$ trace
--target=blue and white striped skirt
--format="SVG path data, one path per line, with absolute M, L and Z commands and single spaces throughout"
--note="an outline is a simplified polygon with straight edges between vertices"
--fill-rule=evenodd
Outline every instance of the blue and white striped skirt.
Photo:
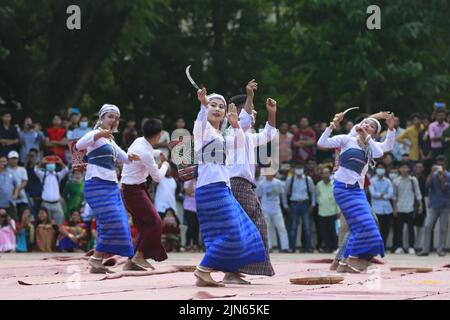
M 253 263 L 262 262 L 266 260 L 266 254 L 264 245 L 259 231 L 234 197 L 229 188 L 224 182 L 218 182 L 197 188 L 195 195 L 197 210 L 197 215 L 206 249 L 205 255 L 199 266 L 212 268 L 216 270 L 227 272 L 238 272 L 242 266 Z
M 358 185 L 350 186 L 335 180 L 334 183 L 334 197 L 341 210 L 350 229 L 350 236 L 342 257 L 356 256 L 368 260 L 372 257 L 378 255 L 384 256 L 384 248 L 383 241 L 376 223 L 370 211 L 370 207 L 366 196 L 363 190 Z
M 96 218 L 98 237 L 96 247 L 96 251 L 127 257 L 132 257 L 134 254 L 130 229 L 125 208 L 123 203 L 121 194 L 117 183 L 96 178 L 85 181 L 84 195 Z

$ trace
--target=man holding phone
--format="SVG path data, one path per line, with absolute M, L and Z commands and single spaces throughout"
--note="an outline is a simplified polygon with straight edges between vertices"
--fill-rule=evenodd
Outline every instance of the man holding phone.
M 433 166 L 432 171 L 428 177 L 426 183 L 426 185 L 429 190 L 430 199 L 429 204 L 429 211 L 426 217 L 424 235 L 424 240 L 422 250 L 417 256 L 428 256 L 430 250 L 431 234 L 432 229 L 438 218 L 440 219 L 439 228 L 439 244 L 437 248 L 437 252 L 439 256 L 445 256 L 445 247 L 448 231 L 448 224 L 450 212 L 450 172 L 446 170 L 447 160 L 442 154 L 436 158 L 436 165 Z
M 48 211 L 50 218 L 55 221 L 57 225 L 61 225 L 64 221 L 64 214 L 62 206 L 60 202 L 61 197 L 60 192 L 60 184 L 62 180 L 69 172 L 69 170 L 60 157 L 56 156 L 49 156 L 43 159 L 42 164 L 43 168 L 45 165 L 45 171 L 35 165 L 34 171 L 36 175 L 40 180 L 42 184 L 42 206 L 46 208 Z M 56 167 L 57 163 L 61 166 L 61 170 L 57 172 Z

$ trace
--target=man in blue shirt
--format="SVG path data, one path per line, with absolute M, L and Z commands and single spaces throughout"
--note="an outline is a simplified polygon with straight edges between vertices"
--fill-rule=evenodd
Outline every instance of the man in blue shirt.
M 7 161 L 6 157 L 0 155 L 0 208 L 4 208 L 12 219 L 17 220 L 17 212 L 15 207 L 14 200 L 17 199 L 19 192 L 19 183 L 14 176 L 10 171 L 6 169 Z
M 29 153 L 31 149 L 39 150 L 45 139 L 44 134 L 37 127 L 32 121 L 31 117 L 27 117 L 24 121 L 23 130 L 19 132 L 20 144 L 21 144 L 20 153 L 20 160 L 22 164 L 26 164 L 26 158 Z M 39 152 L 38 154 L 38 159 L 40 159 Z
M 312 253 L 314 252 L 312 244 L 312 234 L 310 222 L 310 217 L 316 204 L 315 187 L 313 180 L 311 177 L 305 174 L 305 168 L 303 163 L 297 163 L 294 172 L 294 176 L 288 177 L 285 183 L 286 194 L 288 198 L 287 200 L 290 205 L 289 211 L 291 216 L 290 245 L 291 252 L 295 252 L 297 240 L 298 225 L 301 217 L 302 220 L 302 239 L 304 239 L 305 252 Z
M 386 168 L 384 164 L 380 162 L 376 167 L 376 175 L 370 179 L 370 183 L 369 190 L 371 197 L 371 202 L 372 208 L 377 216 L 379 223 L 380 232 L 383 239 L 384 245 L 386 247 L 387 238 L 389 234 L 393 219 L 393 210 L 391 200 L 394 196 L 393 186 L 391 181 L 386 177 Z
M 437 252 L 439 256 L 445 256 L 445 247 L 448 231 L 448 224 L 450 212 L 450 172 L 446 171 L 447 165 L 447 159 L 442 154 L 436 158 L 436 165 L 433 166 L 432 171 L 428 177 L 426 183 L 426 185 L 429 190 L 430 199 L 429 200 L 429 210 L 426 217 L 424 235 L 424 239 L 422 251 L 417 255 L 422 256 L 428 256 L 430 249 L 431 235 L 432 229 L 438 218 L 440 219 L 439 228 L 439 244 L 437 248 Z

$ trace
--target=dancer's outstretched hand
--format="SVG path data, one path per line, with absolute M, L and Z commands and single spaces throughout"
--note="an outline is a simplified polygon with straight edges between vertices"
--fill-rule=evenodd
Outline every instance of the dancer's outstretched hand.
M 332 122 L 330 122 L 330 126 L 333 130 L 337 128 L 337 125 L 338 127 L 341 121 L 342 121 L 344 117 L 344 113 L 342 111 L 341 113 L 335 114 L 334 118 Z
M 256 91 L 258 87 L 258 85 L 255 80 L 256 79 L 252 79 L 247 85 L 246 88 L 246 92 L 247 96 L 254 97 L 254 91 Z
M 266 102 L 266 109 L 268 112 L 269 113 L 276 113 L 277 107 L 277 103 L 274 99 L 270 98 L 268 98 Z
M 386 119 L 386 124 L 387 124 L 389 129 L 392 130 L 396 129 L 395 128 L 394 113 L 390 112 L 387 118 Z
M 113 139 L 113 135 L 111 130 L 101 129 L 99 129 L 99 133 L 98 131 L 94 136 L 94 141 L 98 140 L 98 139 L 103 137 L 104 138 L 109 139 L 107 140 L 111 140 Z
M 206 98 L 207 92 L 206 88 L 202 88 L 204 89 L 200 89 L 197 91 L 198 99 L 203 106 L 208 107 L 208 103 L 209 103 L 207 96 Z
M 130 153 L 129 155 L 128 153 L 128 157 L 129 161 L 136 161 L 140 160 L 140 156 L 139 155 L 134 153 Z
M 228 107 L 228 121 L 233 128 L 239 128 L 238 118 L 237 109 L 234 103 L 230 103 Z

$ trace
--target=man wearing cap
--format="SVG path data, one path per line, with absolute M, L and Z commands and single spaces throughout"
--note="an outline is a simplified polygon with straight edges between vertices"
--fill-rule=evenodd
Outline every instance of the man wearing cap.
M 279 236 L 279 244 L 280 252 L 285 253 L 289 253 L 289 246 L 288 233 L 285 226 L 281 205 L 286 209 L 288 207 L 284 183 L 275 177 L 278 172 L 270 167 L 268 168 L 261 168 L 261 175 L 265 177 L 259 182 L 256 190 L 259 198 L 261 199 L 261 206 L 267 225 L 269 226 L 273 224 L 275 229 Z M 269 233 L 268 242 L 268 246 L 269 250 L 272 250 L 273 240 L 271 239 Z
M 10 151 L 8 154 L 8 168 L 14 176 L 17 181 L 19 181 L 18 190 L 18 196 L 15 200 L 15 204 L 18 212 L 18 217 L 21 221 L 21 216 L 24 209 L 29 207 L 28 200 L 25 191 L 26 186 L 28 181 L 28 177 L 26 169 L 23 167 L 18 165 L 19 161 L 19 154 L 15 151 Z

